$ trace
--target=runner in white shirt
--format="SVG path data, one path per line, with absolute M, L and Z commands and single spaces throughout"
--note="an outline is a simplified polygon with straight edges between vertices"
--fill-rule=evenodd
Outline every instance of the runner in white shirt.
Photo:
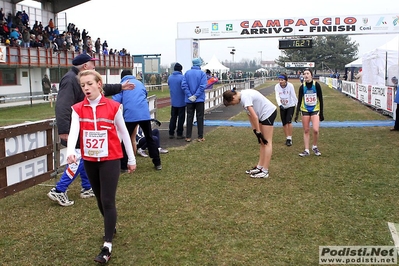
M 225 106 L 241 104 L 247 113 L 254 133 L 255 134 L 260 145 L 260 154 L 258 164 L 253 168 L 245 172 L 253 178 L 269 178 L 269 165 L 271 160 L 272 150 L 273 125 L 277 114 L 276 106 L 274 104 L 258 91 L 253 89 L 247 89 L 240 91 L 236 91 L 234 87 L 233 90 L 225 91 L 223 94 L 224 104 Z
M 292 143 L 292 135 L 293 131 L 292 120 L 296 105 L 298 101 L 293 84 L 288 82 L 288 78 L 286 74 L 280 74 L 278 77 L 279 83 L 275 85 L 275 93 L 276 101 L 279 106 L 280 110 L 280 115 L 283 127 L 284 133 L 286 137 L 286 145 L 291 147 Z

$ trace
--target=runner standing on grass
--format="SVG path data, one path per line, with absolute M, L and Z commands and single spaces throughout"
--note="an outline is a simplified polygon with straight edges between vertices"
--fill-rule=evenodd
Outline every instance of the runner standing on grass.
M 279 106 L 280 110 L 280 117 L 282 122 L 284 133 L 286 137 L 286 145 L 291 147 L 292 143 L 292 132 L 293 134 L 292 118 L 298 101 L 293 84 L 288 82 L 288 78 L 286 74 L 282 74 L 278 76 L 279 83 L 275 85 L 275 93 L 276 101 Z
M 310 142 L 310 121 L 312 122 L 313 132 L 313 144 L 312 149 L 316 156 L 321 156 L 321 152 L 319 150 L 317 146 L 319 135 L 319 127 L 320 121 L 324 121 L 323 108 L 323 100 L 321 87 L 319 83 L 313 80 L 313 74 L 310 69 L 305 69 L 303 75 L 304 73 L 304 83 L 300 86 L 298 94 L 298 101 L 299 105 L 296 110 L 295 121 L 297 123 L 299 111 L 301 111 L 302 117 L 302 122 L 304 133 L 304 142 L 305 150 L 298 155 L 302 157 L 310 156 L 309 148 Z
M 269 178 L 269 166 L 272 154 L 272 146 L 273 128 L 274 121 L 277 115 L 277 109 L 275 105 L 257 90 L 251 89 L 246 89 L 239 92 L 234 89 L 232 90 L 228 90 L 223 93 L 224 105 L 227 106 L 241 104 L 247 113 L 254 133 L 255 134 L 260 145 L 260 152 L 258 164 L 252 169 L 245 171 L 253 178 Z
M 68 136 L 67 155 L 67 160 L 68 164 L 78 164 L 78 155 L 75 150 L 75 144 L 80 138 L 80 145 L 81 155 L 84 160 L 84 167 L 96 198 L 98 207 L 104 219 L 104 244 L 99 255 L 95 257 L 95 261 L 101 263 L 106 263 L 110 259 L 112 250 L 112 241 L 116 226 L 117 214 L 115 201 L 118 182 L 120 174 L 120 159 L 123 155 L 119 134 L 125 146 L 128 157 L 127 168 L 128 166 L 128 173 L 134 172 L 136 168 L 136 162 L 130 137 L 123 118 L 122 106 L 117 102 L 107 98 L 103 94 L 103 82 L 100 74 L 93 70 L 86 70 L 79 73 L 79 79 L 81 88 L 85 95 L 84 100 L 72 106 L 72 116 L 70 132 Z

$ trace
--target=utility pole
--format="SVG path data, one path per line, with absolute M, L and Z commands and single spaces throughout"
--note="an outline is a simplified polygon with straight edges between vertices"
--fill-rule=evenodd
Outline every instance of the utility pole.
M 230 68 L 232 68 L 232 66 L 234 62 L 234 58 L 235 52 L 236 50 L 234 46 L 229 47 L 227 48 L 231 48 L 230 54 L 232 55 L 232 63 Z

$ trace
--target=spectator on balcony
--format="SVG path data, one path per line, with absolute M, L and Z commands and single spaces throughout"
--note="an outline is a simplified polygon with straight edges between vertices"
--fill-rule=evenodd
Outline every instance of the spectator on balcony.
M 109 55 L 109 53 L 107 48 L 106 46 L 103 50 L 103 55 Z
M 3 8 L 0 8 L 0 22 L 6 21 L 5 20 L 5 14 Z
M 12 39 L 13 37 L 16 41 L 17 40 L 21 38 L 21 35 L 18 29 L 19 28 L 16 28 L 12 29 L 12 30 L 9 37 Z
M 63 35 L 57 35 L 56 40 L 55 38 L 54 42 L 57 46 L 57 51 L 63 51 L 65 47 L 64 46 L 64 40 Z
M 0 34 L 3 38 L 5 40 L 9 38 L 9 34 L 10 32 L 6 22 L 2 22 L 0 26 Z
M 100 38 L 97 38 L 96 42 L 95 40 L 95 52 L 96 54 L 100 54 L 101 48 L 101 42 Z
M 77 45 L 75 45 L 75 52 L 77 52 L 82 53 L 83 51 L 83 45 L 82 40 L 79 40 Z
M 74 37 L 74 39 L 78 41 L 79 41 L 81 37 L 80 28 L 79 30 L 76 26 L 74 34 L 75 39 Z
M 13 18 L 12 20 L 13 17 L 11 13 L 10 12 L 7 14 L 7 18 L 6 20 L 8 28 L 11 29 L 13 26 L 13 20 L 12 22 Z
M 114 55 L 115 54 L 113 49 L 112 48 L 109 52 L 109 55 Z
M 71 51 L 72 41 L 72 36 L 70 32 L 67 32 L 65 38 L 66 45 L 66 49 L 67 51 Z
M 50 48 L 50 41 L 47 33 L 46 32 L 42 32 L 44 33 L 40 36 L 42 36 L 42 40 L 41 41 L 43 45 L 41 46 L 44 47 L 46 49 Z
M 39 22 L 38 28 L 38 32 L 41 33 L 43 32 L 43 27 L 44 29 L 42 22 Z
M 16 15 L 13 19 L 13 21 L 14 27 L 18 28 L 21 33 L 23 29 L 24 24 L 23 26 L 22 19 L 22 12 L 18 11 Z
M 58 29 L 59 28 L 56 28 L 54 29 L 54 33 L 56 36 L 60 35 L 60 33 Z
M 102 45 L 104 51 L 107 47 L 107 51 L 108 49 L 108 45 L 106 40 L 105 40 Z
M 26 14 L 25 10 L 23 10 L 21 15 L 21 19 L 22 23 L 24 26 L 28 26 L 29 24 L 29 17 L 27 13 Z
M 48 25 L 51 30 L 52 31 L 53 31 L 55 27 L 52 17 L 49 21 Z
M 25 28 L 22 33 L 22 47 L 27 48 L 31 47 L 30 46 L 31 39 L 31 35 L 29 31 L 28 32 L 28 28 Z

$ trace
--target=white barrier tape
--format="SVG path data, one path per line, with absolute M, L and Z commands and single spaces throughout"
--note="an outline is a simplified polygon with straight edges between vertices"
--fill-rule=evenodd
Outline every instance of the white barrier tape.
M 58 95 L 58 93 L 54 93 L 50 94 L 44 95 L 26 96 L 10 97 L 5 97 L 0 95 L 0 101 L 11 100 L 22 99 L 26 99 L 28 100 L 32 98 L 40 98 L 54 96 Z

